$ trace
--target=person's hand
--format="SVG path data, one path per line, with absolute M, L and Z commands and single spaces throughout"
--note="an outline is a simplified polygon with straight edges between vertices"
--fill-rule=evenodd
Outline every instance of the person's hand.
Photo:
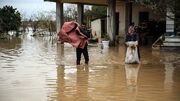
M 79 36 L 79 38 L 83 39 L 85 37 L 83 36 Z
M 124 43 L 125 47 L 128 47 L 128 44 L 126 43 Z

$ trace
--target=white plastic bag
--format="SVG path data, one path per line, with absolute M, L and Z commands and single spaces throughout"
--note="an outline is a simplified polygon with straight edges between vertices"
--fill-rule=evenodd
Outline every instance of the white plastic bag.
M 140 61 L 139 60 L 137 47 L 138 43 L 137 41 L 128 41 L 127 43 L 126 41 L 127 48 L 126 52 L 125 63 L 139 63 Z

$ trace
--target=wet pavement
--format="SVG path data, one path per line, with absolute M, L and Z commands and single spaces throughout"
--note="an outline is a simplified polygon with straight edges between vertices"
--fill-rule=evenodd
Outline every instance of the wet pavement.
M 18 38 L 12 38 L 11 40 L 1 39 L 0 42 L 0 101 L 180 101 L 180 51 L 165 51 L 151 50 L 151 47 L 140 47 L 141 57 L 141 64 L 131 64 L 133 65 L 124 64 L 125 50 L 124 46 L 120 44 L 120 45 L 115 47 L 111 47 L 107 49 L 102 49 L 101 45 L 95 46 L 89 46 L 89 50 L 90 60 L 89 65 L 84 65 L 84 60 L 82 56 L 81 65 L 77 67 L 75 64 L 75 49 L 68 44 L 62 45 L 58 43 L 55 38 L 51 37 L 40 37 L 22 36 Z

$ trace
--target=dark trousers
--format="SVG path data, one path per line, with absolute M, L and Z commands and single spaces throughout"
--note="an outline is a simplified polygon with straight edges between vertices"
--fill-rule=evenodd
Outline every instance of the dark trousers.
M 141 56 L 140 55 L 140 51 L 139 46 L 137 46 L 137 50 L 139 59 L 140 61 Z
M 76 64 L 79 65 L 80 65 L 81 57 L 82 52 L 85 60 L 85 64 L 88 64 L 89 60 L 89 58 L 87 46 L 82 49 L 83 48 L 76 48 L 76 59 L 77 57 Z

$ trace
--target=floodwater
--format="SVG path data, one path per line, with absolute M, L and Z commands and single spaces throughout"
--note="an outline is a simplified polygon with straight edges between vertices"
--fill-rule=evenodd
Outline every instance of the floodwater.
M 90 61 L 89 65 L 84 65 L 84 59 L 82 56 L 81 66 L 76 67 L 75 62 L 75 49 L 68 44 L 62 45 L 58 43 L 55 38 L 44 36 L 46 37 L 32 37 L 28 35 L 25 35 L 18 38 L 13 38 L 9 40 L 3 39 L 0 40 L 0 101 L 180 101 L 180 51 L 165 51 L 151 50 L 151 47 L 140 47 L 141 57 L 141 63 L 132 65 L 124 64 L 125 50 L 123 44 L 115 47 L 111 47 L 107 49 L 102 49 L 101 45 L 95 46 L 90 46 L 89 49 Z

